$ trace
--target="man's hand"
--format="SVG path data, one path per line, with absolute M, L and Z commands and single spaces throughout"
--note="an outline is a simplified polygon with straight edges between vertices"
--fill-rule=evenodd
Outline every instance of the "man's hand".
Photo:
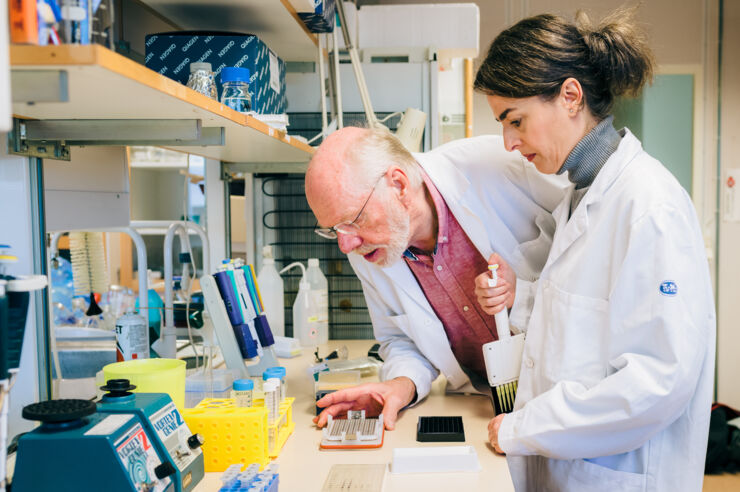
M 500 454 L 505 454 L 499 445 L 498 440 L 498 432 L 502 421 L 506 414 L 499 414 L 491 420 L 488 425 L 488 435 L 489 441 L 493 447 L 495 451 Z
M 409 377 L 399 377 L 394 379 L 378 383 L 368 383 L 330 393 L 319 400 L 316 405 L 325 409 L 312 420 L 320 427 L 325 427 L 329 414 L 334 418 L 345 415 L 350 410 L 365 410 L 367 417 L 374 417 L 382 414 L 386 430 L 393 430 L 400 410 L 410 403 L 414 397 L 416 390 L 415 384 Z
M 511 308 L 514 302 L 516 283 L 516 274 L 511 268 L 498 254 L 494 253 L 490 257 L 488 261 L 489 265 L 496 264 L 500 265 L 497 271 L 498 277 L 498 282 L 496 287 L 489 287 L 488 280 L 491 279 L 491 273 L 488 271 L 477 276 L 475 280 L 475 293 L 484 312 L 492 316 L 506 308 Z

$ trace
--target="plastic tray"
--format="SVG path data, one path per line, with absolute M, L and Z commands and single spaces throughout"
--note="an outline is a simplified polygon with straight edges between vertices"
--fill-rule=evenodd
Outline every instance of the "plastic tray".
M 480 471 L 481 467 L 475 449 L 471 446 L 449 446 L 441 447 L 394 448 L 391 468 L 391 472 L 395 474 L 412 473 L 455 472 L 463 472 Z

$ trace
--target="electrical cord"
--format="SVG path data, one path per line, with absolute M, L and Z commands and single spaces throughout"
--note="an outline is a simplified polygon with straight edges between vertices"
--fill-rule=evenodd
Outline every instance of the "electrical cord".
M 384 118 L 377 121 L 380 123 L 383 123 L 390 119 L 391 118 L 397 116 L 401 116 L 405 113 L 403 111 L 399 111 L 390 114 Z

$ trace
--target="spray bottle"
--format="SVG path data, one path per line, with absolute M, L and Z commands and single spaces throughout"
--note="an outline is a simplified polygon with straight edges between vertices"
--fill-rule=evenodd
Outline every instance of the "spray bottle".
M 319 340 L 319 311 L 315 303 L 312 298 L 310 284 L 307 279 L 306 270 L 303 264 L 299 262 L 294 262 L 284 268 L 280 271 L 281 274 L 295 267 L 300 267 L 303 272 L 299 285 L 299 289 L 293 307 L 293 336 L 298 339 L 302 346 L 307 347 L 316 347 L 321 343 Z
M 273 257 L 271 246 L 268 245 L 263 247 L 263 257 L 262 268 L 258 276 L 258 283 L 262 297 L 264 310 L 274 336 L 285 336 L 284 317 L 284 283 L 282 278 L 275 267 L 275 261 Z

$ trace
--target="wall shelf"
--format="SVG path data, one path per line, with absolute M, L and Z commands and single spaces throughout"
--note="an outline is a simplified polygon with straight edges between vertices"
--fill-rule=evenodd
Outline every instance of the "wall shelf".
M 142 2 L 161 15 L 186 30 L 202 30 L 229 31 L 255 34 L 280 57 L 286 61 L 315 61 L 317 57 L 318 37 L 307 29 L 288 0 L 211 0 L 207 2 L 200 0 L 182 0 L 175 2 L 171 0 L 142 0 Z
M 10 52 L 12 72 L 45 71 L 63 71 L 67 73 L 68 102 L 13 102 L 13 112 L 16 117 L 30 119 L 201 119 L 203 127 L 225 127 L 225 146 L 207 146 L 167 147 L 173 149 L 227 162 L 258 163 L 284 162 L 306 163 L 315 150 L 303 142 L 271 127 L 250 116 L 239 113 L 129 59 L 98 45 L 26 46 L 12 45 Z

